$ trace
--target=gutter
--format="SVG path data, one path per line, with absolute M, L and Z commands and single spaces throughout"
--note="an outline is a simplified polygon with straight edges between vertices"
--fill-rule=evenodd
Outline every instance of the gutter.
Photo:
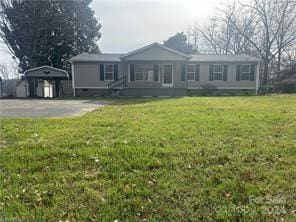
M 76 95 L 75 86 L 75 82 L 74 67 L 74 61 L 70 61 L 71 65 L 72 78 L 72 82 L 73 94 L 74 98 Z

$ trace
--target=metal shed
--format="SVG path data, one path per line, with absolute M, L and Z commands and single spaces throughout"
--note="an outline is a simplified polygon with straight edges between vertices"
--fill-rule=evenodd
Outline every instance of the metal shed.
M 61 84 L 60 84 L 62 80 L 70 80 L 69 75 L 67 71 L 60 69 L 48 66 L 40 66 L 42 67 L 38 67 L 27 70 L 24 74 L 27 81 L 33 81 L 33 85 L 36 87 L 33 87 L 34 93 L 36 96 L 36 88 L 37 82 L 51 82 L 55 92 L 54 92 L 53 96 L 55 97 L 59 97 L 60 95 Z M 44 87 L 43 91 L 46 89 Z M 45 95 L 45 92 L 42 94 Z

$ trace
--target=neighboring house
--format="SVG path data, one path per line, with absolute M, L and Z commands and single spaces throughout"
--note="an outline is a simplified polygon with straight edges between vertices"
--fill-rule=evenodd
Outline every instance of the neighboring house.
M 245 55 L 187 55 L 168 48 L 158 43 L 155 43 L 126 54 L 81 54 L 74 57 L 70 60 L 72 67 L 72 83 L 74 96 L 97 96 L 112 95 L 135 96 L 178 96 L 195 94 L 199 94 L 204 87 L 210 85 L 216 87 L 218 91 L 232 93 L 257 93 L 259 81 L 259 59 Z

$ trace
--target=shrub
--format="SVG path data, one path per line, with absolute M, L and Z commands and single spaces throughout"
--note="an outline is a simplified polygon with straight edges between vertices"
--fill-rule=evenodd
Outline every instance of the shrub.
M 215 91 L 216 93 L 217 89 L 217 86 L 213 84 L 203 84 L 202 86 L 201 84 L 202 92 L 204 95 L 213 95 Z
M 258 92 L 258 93 L 263 95 L 265 94 L 272 93 L 274 88 L 274 86 L 270 84 L 265 84 L 267 85 L 263 85 L 259 87 Z
M 283 80 L 279 82 L 274 86 L 274 90 L 277 92 L 286 93 L 295 93 L 296 91 L 296 79 L 285 79 L 287 80 Z

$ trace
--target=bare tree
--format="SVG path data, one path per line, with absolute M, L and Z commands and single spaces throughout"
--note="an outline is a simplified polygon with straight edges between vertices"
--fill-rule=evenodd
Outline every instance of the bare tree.
M 1 79 L 9 79 L 9 74 L 8 67 L 2 64 L 0 64 L 0 75 Z
M 289 53 L 295 49 L 296 41 L 296 9 L 295 11 L 296 5 L 294 1 L 294 3 L 289 1 L 280 1 L 277 3 L 278 7 L 282 7 L 284 8 L 283 13 L 278 14 L 275 18 L 276 22 L 279 26 L 279 32 L 276 36 L 276 52 L 277 56 L 276 57 L 277 71 L 280 71 L 283 64 L 282 63 L 282 58 L 284 54 L 284 57 L 289 57 L 290 55 Z
M 223 54 L 224 52 L 223 50 L 224 46 L 220 44 L 220 38 L 218 33 L 220 33 L 220 26 L 216 23 L 218 23 L 216 18 L 214 17 L 212 18 L 211 18 L 209 23 L 203 28 L 200 29 L 200 32 L 202 37 L 204 41 L 203 42 L 207 49 L 210 53 Z
M 266 84 L 268 79 L 269 69 L 269 64 L 278 56 L 278 70 L 280 70 L 280 65 L 282 57 L 282 53 L 285 49 L 295 43 L 295 30 L 291 32 L 291 28 L 296 26 L 295 19 L 296 14 L 295 7 L 295 0 L 251 0 L 246 3 L 240 3 L 240 10 L 241 14 L 248 15 L 249 18 L 246 24 L 248 26 L 254 27 L 255 29 L 254 35 L 247 35 L 243 29 L 239 25 L 240 19 L 236 20 L 229 16 L 231 22 L 235 28 L 256 50 L 263 62 L 263 72 L 262 83 Z
M 192 46 L 194 51 L 197 53 L 201 52 L 200 51 L 199 44 L 200 46 L 200 33 L 199 26 L 197 22 L 195 22 L 191 27 L 191 25 L 187 27 L 187 29 L 186 34 L 188 39 L 188 43 Z
M 260 57 L 263 63 L 262 83 L 266 84 L 273 68 L 270 63 L 274 64 L 275 73 L 280 71 L 283 67 L 283 63 L 289 55 L 288 52 L 296 48 L 296 0 L 233 0 L 232 2 L 222 5 L 216 10 L 215 15 L 211 17 L 208 23 L 204 27 L 200 28 L 198 34 L 202 41 L 200 45 L 207 49 L 207 52 L 219 54 L 238 54 L 243 53 Z
M 15 64 L 0 64 L 0 76 L 2 80 L 2 95 L 7 96 L 15 96 L 15 91 L 17 81 L 18 83 L 17 74 L 17 70 L 15 66 L 17 65 Z
M 296 64 L 296 48 L 292 48 L 294 49 L 285 49 L 283 52 L 283 56 L 281 60 L 281 69 L 287 70 L 288 68 L 288 70 L 295 66 Z
M 248 16 L 245 16 L 240 13 L 238 5 L 236 1 L 231 2 L 233 3 L 228 3 L 217 9 L 215 15 L 211 17 L 208 23 L 203 28 L 199 29 L 200 35 L 203 40 L 203 43 L 210 53 L 223 54 L 237 54 L 241 53 L 254 54 L 254 47 L 251 45 L 244 35 L 249 36 L 250 37 L 255 34 L 254 31 L 254 27 L 247 21 L 249 20 Z M 240 33 L 234 25 L 233 22 L 239 27 L 244 36 Z
M 5 64 L 0 64 L 0 77 L 5 80 L 12 79 L 17 79 L 19 77 L 17 69 L 17 64 L 12 62 L 13 63 Z

